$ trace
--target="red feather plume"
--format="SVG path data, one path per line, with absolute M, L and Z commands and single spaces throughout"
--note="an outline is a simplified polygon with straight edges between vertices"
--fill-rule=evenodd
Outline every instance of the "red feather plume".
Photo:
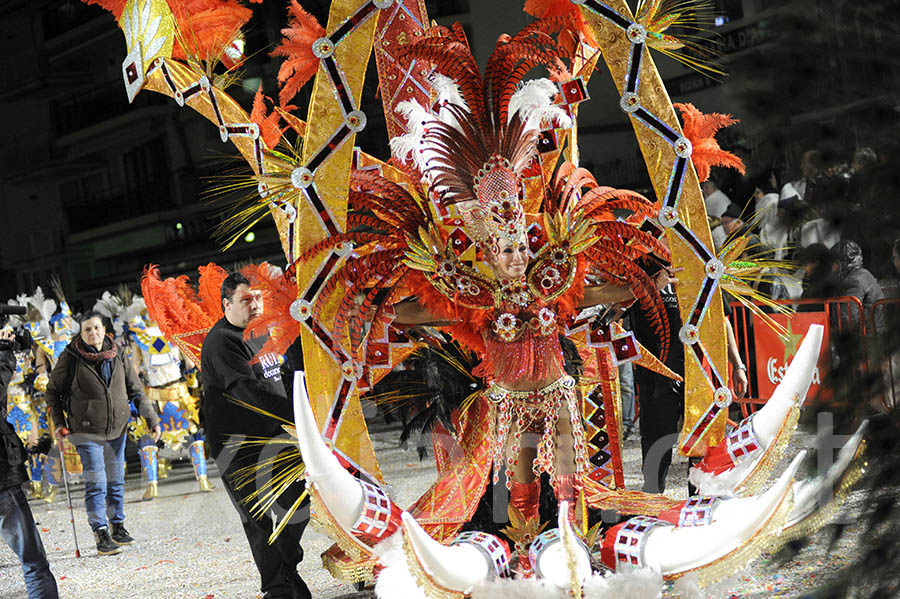
M 720 129 L 739 122 L 729 115 L 717 113 L 705 114 L 689 103 L 675 103 L 674 106 L 680 110 L 682 116 L 684 133 L 694 147 L 691 157 L 700 182 L 707 180 L 712 166 L 720 166 L 736 169 L 743 175 L 746 171 L 744 163 L 739 157 L 730 152 L 721 149 L 715 138 L 715 133 Z
M 223 316 L 219 290 L 226 273 L 215 264 L 211 263 L 205 267 L 201 267 L 200 294 L 196 292 L 185 275 L 175 278 L 161 279 L 158 267 L 152 264 L 145 268 L 141 284 L 142 292 L 150 317 L 157 322 L 166 339 L 178 346 L 199 368 L 200 364 L 200 350 L 207 331 Z
M 266 147 L 271 148 L 275 147 L 278 143 L 282 135 L 289 126 L 280 127 L 281 119 L 281 115 L 276 111 L 272 110 L 273 101 L 262 92 L 262 83 L 260 86 L 254 98 L 252 109 L 250 117 L 252 121 L 259 125 L 261 134 Z
M 275 56 L 281 56 L 285 58 L 278 71 L 278 80 L 281 85 L 279 100 L 282 105 L 287 104 L 316 72 L 319 65 L 319 59 L 312 53 L 312 44 L 315 40 L 325 36 L 325 31 L 315 18 L 304 10 L 296 0 L 292 0 L 289 9 L 290 20 L 287 28 L 282 29 L 283 41 L 271 54 Z
M 241 272 L 250 281 L 251 287 L 262 292 L 263 314 L 251 321 L 244 331 L 244 337 L 269 335 L 268 339 L 257 355 L 272 352 L 283 355 L 300 334 L 302 324 L 290 315 L 290 306 L 297 298 L 297 285 L 294 265 L 281 274 L 267 263 L 245 267 Z
M 169 3 L 178 27 L 179 33 L 173 47 L 173 57 L 186 61 L 189 56 L 199 60 L 209 61 L 220 60 L 229 68 L 235 64 L 225 53 L 225 49 L 239 36 L 241 28 L 248 22 L 252 15 L 252 10 L 243 6 L 235 0 L 181 0 Z

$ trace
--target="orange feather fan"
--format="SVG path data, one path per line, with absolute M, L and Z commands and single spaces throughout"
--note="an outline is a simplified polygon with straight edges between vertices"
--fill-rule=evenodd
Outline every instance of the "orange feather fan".
M 598 45 L 591 30 L 587 25 L 580 8 L 570 0 L 526 0 L 524 8 L 525 12 L 534 16 L 539 19 L 563 18 L 569 20 L 568 29 L 574 39 L 570 40 L 562 38 L 559 40 L 571 57 L 574 53 L 579 36 L 596 49 Z
M 173 48 L 173 57 L 182 60 L 193 59 L 210 62 L 221 60 L 229 69 L 236 63 L 224 51 L 239 36 L 242 26 L 248 22 L 252 15 L 252 10 L 243 6 L 235 0 L 178 0 L 169 4 L 175 18 L 179 32 Z
M 282 105 L 286 105 L 316 72 L 319 65 L 319 59 L 312 53 L 312 43 L 316 40 L 325 36 L 325 31 L 315 18 L 304 10 L 296 0 L 292 0 L 289 9 L 290 20 L 287 27 L 281 30 L 283 37 L 282 43 L 270 54 L 277 56 L 281 56 L 285 59 L 278 71 L 278 80 L 281 85 L 279 100 Z
M 675 103 L 674 106 L 680 110 L 682 117 L 684 134 L 691 142 L 693 149 L 691 157 L 700 182 L 706 181 L 710 175 L 711 166 L 719 166 L 732 168 L 744 174 L 746 170 L 744 163 L 739 157 L 732 153 L 721 149 L 715 137 L 716 132 L 720 129 L 739 122 L 730 115 L 717 113 L 705 114 L 689 103 Z
M 200 363 L 200 349 L 207 332 L 223 315 L 220 298 L 221 283 L 228 274 L 212 262 L 205 267 L 200 267 L 199 294 L 191 285 L 186 274 L 176 278 L 161 279 L 157 265 L 149 265 L 145 269 L 141 284 L 142 292 L 150 317 L 157 323 L 167 340 L 175 344 L 199 367 Z

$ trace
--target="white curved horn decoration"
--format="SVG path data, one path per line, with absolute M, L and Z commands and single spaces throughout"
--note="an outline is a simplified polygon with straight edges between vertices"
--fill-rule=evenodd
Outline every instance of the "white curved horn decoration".
M 568 519 L 568 501 L 563 501 L 560 505 L 558 519 L 559 538 L 551 543 L 536 556 L 535 565 L 535 571 L 538 576 L 547 580 L 560 589 L 570 589 L 573 582 L 566 546 L 567 542 L 575 552 L 576 576 L 577 583 L 580 587 L 591 574 L 590 556 L 584 544 L 576 535 Z
M 647 534 L 643 548 L 643 565 L 658 569 L 665 576 L 677 575 L 712 563 L 725 557 L 744 546 L 763 530 L 787 498 L 795 474 L 806 452 L 801 452 L 771 488 L 763 495 L 744 498 L 734 498 L 721 501 L 714 511 L 711 524 L 703 526 L 654 526 Z
M 841 449 L 835 462 L 823 476 L 798 482 L 794 488 L 794 505 L 785 524 L 785 529 L 789 529 L 799 524 L 806 518 L 815 512 L 823 493 L 831 494 L 834 490 L 834 486 L 844 474 L 852 462 L 863 440 L 863 435 L 868 423 L 868 419 L 861 424 L 857 430 Z M 834 500 L 833 495 L 826 495 L 828 500 Z
M 293 390 L 294 415 L 299 448 L 305 465 L 307 481 L 314 485 L 325 506 L 337 522 L 349 533 L 361 515 L 364 501 L 363 491 L 358 481 L 342 467 L 332 452 L 322 440 L 310 403 L 305 383 L 305 373 L 297 370 L 294 375 Z
M 758 448 L 746 453 L 735 452 L 731 455 L 738 461 L 734 467 L 717 474 L 706 472 L 697 467 L 691 467 L 689 474 L 689 481 L 696 486 L 700 494 L 707 495 L 731 496 L 745 491 L 740 489 L 748 480 L 771 449 L 780 455 L 780 445 L 773 447 L 780 439 L 789 438 L 794 433 L 785 426 L 793 408 L 801 406 L 811 385 L 825 329 L 820 325 L 811 325 L 784 376 L 765 405 L 748 419 L 741 422 L 735 430 L 750 426 Z M 729 435 L 724 442 L 728 447 L 733 441 Z M 777 460 L 778 455 L 771 455 L 771 459 Z
M 423 570 L 435 584 L 455 592 L 468 593 L 477 585 L 485 581 L 493 570 L 484 553 L 472 545 L 465 543 L 449 546 L 443 545 L 432 538 L 416 521 L 414 517 L 407 512 L 403 512 L 401 516 L 406 537 L 415 556 Z
M 753 429 L 758 439 L 767 447 L 773 442 L 790 410 L 795 405 L 802 405 L 811 384 L 821 346 L 824 330 L 823 325 L 811 325 L 784 376 L 768 401 L 753 417 Z

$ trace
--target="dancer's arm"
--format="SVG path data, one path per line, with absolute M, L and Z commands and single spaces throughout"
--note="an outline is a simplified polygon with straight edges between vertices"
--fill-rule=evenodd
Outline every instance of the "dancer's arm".
M 454 323 L 454 321 L 443 318 L 433 314 L 414 299 L 407 299 L 392 305 L 394 311 L 396 316 L 392 322 L 392 324 L 400 326 L 446 326 Z
M 607 283 L 607 284 L 589 286 L 585 288 L 584 298 L 577 308 L 581 309 L 603 304 L 615 304 L 631 302 L 636 299 L 630 288 Z M 682 269 L 662 269 L 651 277 L 657 289 L 662 289 L 668 285 L 677 283 L 678 279 L 673 275 Z

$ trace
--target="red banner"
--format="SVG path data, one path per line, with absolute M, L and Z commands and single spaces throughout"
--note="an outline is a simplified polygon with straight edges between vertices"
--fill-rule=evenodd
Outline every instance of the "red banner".
M 785 337 L 781 337 L 758 316 L 752 315 L 752 324 L 754 333 L 756 364 L 756 373 L 759 398 L 768 399 L 784 375 L 810 325 L 817 324 L 824 326 L 824 333 L 818 361 L 813 376 L 812 384 L 807 395 L 807 400 L 814 398 L 825 401 L 827 391 L 819 387 L 829 369 L 830 357 L 829 327 L 826 312 L 808 312 L 788 315 L 770 315 L 772 319 L 785 327 L 787 333 Z

